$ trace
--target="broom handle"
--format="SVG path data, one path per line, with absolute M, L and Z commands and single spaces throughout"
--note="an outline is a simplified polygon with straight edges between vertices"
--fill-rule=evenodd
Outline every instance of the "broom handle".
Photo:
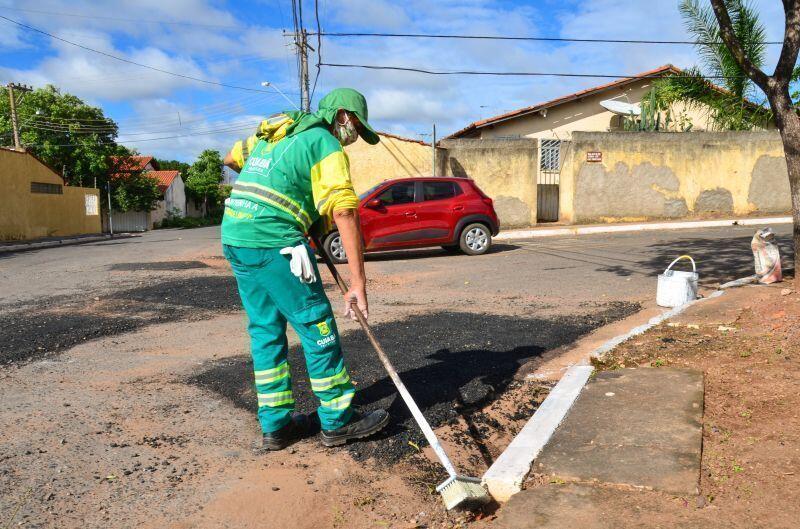
M 357 319 L 376 352 L 380 360 L 428 442 L 440 460 L 445 469 L 451 477 L 457 476 L 456 470 L 435 434 L 405 386 L 357 305 L 354 302 L 351 306 Z M 318 252 L 338 285 L 343 295 L 347 293 L 348 289 L 346 284 L 331 261 L 317 238 L 312 237 Z

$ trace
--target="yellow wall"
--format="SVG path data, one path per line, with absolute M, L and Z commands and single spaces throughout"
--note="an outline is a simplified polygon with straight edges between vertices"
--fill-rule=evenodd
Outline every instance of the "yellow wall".
M 430 145 L 425 145 L 419 142 L 405 140 L 379 133 L 381 140 L 377 145 L 372 146 L 361 140 L 345 148 L 350 160 L 351 176 L 356 192 L 360 193 L 385 180 L 396 178 L 423 176 L 430 176 L 432 172 L 432 151 Z
M 788 212 L 791 206 L 787 170 L 781 141 L 777 132 L 608 133 L 581 133 L 572 135 L 561 177 L 561 221 L 574 223 L 632 221 L 666 218 L 681 218 L 760 214 L 776 214 Z M 602 162 L 587 162 L 587 152 L 602 152 Z
M 63 184 L 61 177 L 31 155 L 26 153 L 4 149 L 0 149 L 0 224 L 0 240 L 22 240 L 56 236 L 65 236 L 96 233 L 101 233 L 100 215 L 86 215 L 85 195 L 96 195 L 99 209 L 99 194 L 98 189 L 63 186 L 63 194 L 44 194 L 31 192 L 31 182 Z
M 565 140 L 570 139 L 573 132 L 580 131 L 598 132 L 621 131 L 619 117 L 602 107 L 599 102 L 614 98 L 618 101 L 633 103 L 639 103 L 652 86 L 648 79 L 619 88 L 615 88 L 552 107 L 545 111 L 514 118 L 480 129 L 480 137 L 484 139 L 515 138 L 525 137 L 534 138 L 549 138 Z M 691 131 L 707 131 L 713 128 L 707 112 L 696 108 L 689 108 L 678 102 L 670 109 L 673 123 L 670 128 L 674 130 L 676 117 L 685 116 L 692 124 Z
M 464 140 L 443 140 L 439 145 L 442 149 L 438 174 L 445 176 L 465 177 L 473 179 L 484 193 L 491 197 L 502 227 L 507 228 L 528 226 L 536 223 L 538 149 L 536 141 L 531 139 L 503 140 L 462 139 Z

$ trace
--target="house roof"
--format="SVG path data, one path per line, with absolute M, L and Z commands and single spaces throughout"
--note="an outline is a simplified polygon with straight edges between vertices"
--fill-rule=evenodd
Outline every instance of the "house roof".
M 607 90 L 620 87 L 648 77 L 656 78 L 666 74 L 679 74 L 683 71 L 670 63 L 630 77 L 620 79 L 601 85 L 583 90 L 545 102 L 474 122 L 445 138 L 445 139 L 458 138 L 478 129 L 503 121 L 538 112 L 542 110 Z
M 179 177 L 180 173 L 178 170 L 158 170 L 154 171 L 148 171 L 146 175 L 157 180 L 158 184 L 159 191 L 164 192 L 172 183 L 176 177 Z
M 154 168 L 158 169 L 157 162 L 155 161 L 153 156 L 136 156 L 122 157 L 112 156 L 111 159 L 115 165 L 118 164 L 118 172 L 136 172 L 145 170 L 146 166 L 151 163 Z

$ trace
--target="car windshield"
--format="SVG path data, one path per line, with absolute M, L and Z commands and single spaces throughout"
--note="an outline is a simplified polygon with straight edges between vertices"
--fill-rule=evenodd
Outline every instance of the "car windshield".
M 372 187 L 359 195 L 359 199 L 362 200 L 368 196 L 372 193 L 379 187 L 384 183 L 382 182 Z

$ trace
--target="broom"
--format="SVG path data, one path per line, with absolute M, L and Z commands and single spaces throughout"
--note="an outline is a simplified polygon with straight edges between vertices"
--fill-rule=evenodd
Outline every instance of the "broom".
M 492 499 L 481 484 L 481 479 L 458 475 L 455 468 L 432 429 L 403 383 L 371 329 L 357 305 L 353 303 L 352 307 L 357 319 L 372 345 L 384 367 L 423 433 L 425 437 L 449 475 L 445 481 L 436 487 L 436 491 L 440 494 L 447 510 L 457 508 L 469 510 L 477 509 Z M 346 294 L 348 290 L 347 286 L 317 238 L 312 237 L 318 252 L 341 290 L 342 294 Z

